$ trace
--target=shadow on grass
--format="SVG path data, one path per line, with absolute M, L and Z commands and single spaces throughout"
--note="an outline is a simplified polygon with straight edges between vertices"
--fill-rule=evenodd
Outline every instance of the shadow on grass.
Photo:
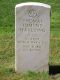
M 59 74 L 60 72 L 60 65 L 50 65 L 49 68 L 49 74 L 52 75 Z
M 51 75 L 60 74 L 60 65 L 49 65 L 49 75 Z M 5 69 L 4 73 L 5 71 L 5 74 L 16 73 L 14 68 L 8 68 L 10 69 Z M 30 71 L 27 73 L 36 74 Z

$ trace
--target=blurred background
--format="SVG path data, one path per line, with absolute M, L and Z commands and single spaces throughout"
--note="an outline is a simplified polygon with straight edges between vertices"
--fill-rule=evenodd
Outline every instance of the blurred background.
M 22 77 L 21 80 L 34 80 L 33 78 L 29 79 L 31 78 L 26 78 L 21 75 L 19 75 L 14 72 L 15 64 L 15 5 L 23 2 L 32 2 L 30 1 L 34 2 L 38 2 L 47 4 L 51 6 L 51 25 L 50 34 L 51 32 L 50 37 L 50 45 L 49 60 L 49 65 L 60 65 L 60 0 L 0 0 L 0 76 L 1 80 L 20 80 L 20 77 Z M 36 77 L 36 74 L 34 73 L 29 72 L 33 75 L 31 75 L 29 74 L 30 76 L 35 75 Z M 40 80 L 40 77 L 39 79 L 35 79 L 37 80 Z M 45 80 L 45 78 L 43 79 L 41 79 L 41 80 Z M 47 76 L 47 75 L 44 74 L 44 76 Z M 46 78 L 46 80 L 49 80 L 47 78 L 47 77 Z M 14 78 L 13 76 L 14 74 Z

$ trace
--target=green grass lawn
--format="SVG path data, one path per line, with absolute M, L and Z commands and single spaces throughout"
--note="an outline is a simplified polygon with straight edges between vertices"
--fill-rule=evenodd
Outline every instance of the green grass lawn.
M 15 10 L 15 5 L 22 2 L 29 1 L 27 0 L 0 0 L 0 80 L 60 80 L 60 74 L 55 75 L 55 77 L 52 77 L 47 74 L 49 73 L 42 72 L 44 73 L 37 72 L 39 73 L 32 72 L 28 72 L 25 74 L 20 74 L 16 73 L 14 69 L 15 67 L 15 50 L 14 52 L 15 48 L 14 46 L 15 42 L 15 38 L 14 40 L 15 32 L 15 20 L 14 22 L 15 18 L 15 12 L 14 8 Z M 51 14 L 52 12 L 51 17 L 51 31 L 50 46 L 50 51 L 49 55 L 50 53 L 49 60 L 49 64 L 52 65 L 60 65 L 60 0 L 37 0 L 38 2 L 46 3 L 47 4 L 51 5 L 52 9 Z M 32 1 L 36 1 L 36 0 L 32 0 Z

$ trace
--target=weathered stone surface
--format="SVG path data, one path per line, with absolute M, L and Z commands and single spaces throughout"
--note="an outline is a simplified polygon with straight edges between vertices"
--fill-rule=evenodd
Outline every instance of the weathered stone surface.
M 18 72 L 22 72 L 31 71 L 29 70 L 34 71 L 48 71 L 48 67 L 49 55 L 49 49 L 50 33 L 50 6 L 42 3 L 35 3 L 30 2 L 26 3 L 23 3 L 16 5 L 15 10 L 15 70 Z

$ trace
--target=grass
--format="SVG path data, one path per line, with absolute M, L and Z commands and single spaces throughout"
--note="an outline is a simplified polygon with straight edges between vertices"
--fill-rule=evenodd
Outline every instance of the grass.
M 58 74 L 54 76 L 49 76 L 48 73 L 42 72 L 44 73 L 37 72 L 39 73 L 31 72 L 30 71 L 25 74 L 20 74 L 16 73 L 14 69 L 15 65 L 15 53 L 14 49 L 15 51 L 14 44 L 15 44 L 14 39 L 15 31 L 15 27 L 14 23 L 16 22 L 14 22 L 15 18 L 14 20 L 15 16 L 14 18 L 15 11 L 14 9 L 16 4 L 18 4 L 18 3 L 27 1 L 29 0 L 0 0 L 0 80 L 60 80 L 60 74 Z M 52 65 L 60 65 L 60 0 L 37 0 L 39 2 L 46 3 L 50 5 L 51 5 L 52 9 L 51 14 L 52 12 L 51 17 L 51 32 L 50 45 L 50 49 L 49 64 Z M 35 1 L 35 0 L 31 0 L 34 1 Z

